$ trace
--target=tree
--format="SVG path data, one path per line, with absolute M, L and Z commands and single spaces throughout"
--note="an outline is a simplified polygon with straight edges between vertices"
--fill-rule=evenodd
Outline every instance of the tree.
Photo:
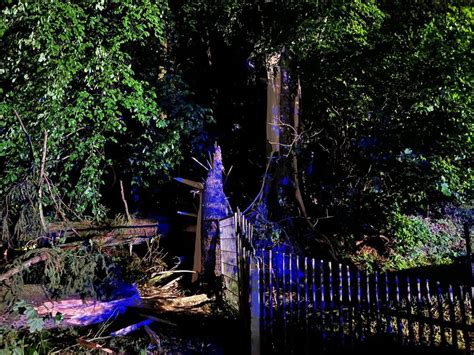
M 396 238 L 391 225 L 394 213 L 440 216 L 447 204 L 462 205 L 472 200 L 472 69 L 472 56 L 468 49 L 472 41 L 472 9 L 453 2 L 432 4 L 381 3 L 373 1 L 331 2 L 312 1 L 288 2 L 192 3 L 185 1 L 176 12 L 185 11 L 193 28 L 184 29 L 182 49 L 191 42 L 201 53 L 210 52 L 213 59 L 211 65 L 196 64 L 198 68 L 206 67 L 205 89 L 198 92 L 207 99 L 216 114 L 217 127 L 225 128 L 215 134 L 226 142 L 233 142 L 231 149 L 222 148 L 233 155 L 251 156 L 246 175 L 253 173 L 253 179 L 265 172 L 265 164 L 252 165 L 255 158 L 265 160 L 258 152 L 266 149 L 261 142 L 265 134 L 265 83 L 269 83 L 267 61 L 274 54 L 286 53 L 283 70 L 301 81 L 301 104 L 298 140 L 286 162 L 287 169 L 276 168 L 277 174 L 270 175 L 278 189 L 297 185 L 294 176 L 299 176 L 301 193 L 310 220 L 317 230 L 306 231 L 293 223 L 284 224 L 292 243 L 299 239 L 301 245 L 317 250 L 322 249 L 313 242 L 325 235 L 343 251 L 355 247 L 354 240 L 376 239 L 379 243 L 384 241 L 380 235 Z M 277 198 L 274 208 L 279 216 L 269 221 L 294 221 L 298 214 L 293 198 Z M 298 158 L 297 175 L 292 174 L 293 153 Z M 242 188 L 238 181 L 229 190 Z M 290 103 L 295 96 L 295 90 L 290 90 Z M 234 49 L 231 62 L 228 55 L 230 48 Z M 246 112 L 242 107 L 253 107 L 253 112 Z M 241 70 L 245 61 L 248 67 L 246 73 Z M 240 206 L 245 201 L 236 198 Z M 261 186 L 254 186 L 256 194 Z M 193 73 L 193 62 L 188 70 Z M 260 102 L 254 104 L 255 95 Z M 199 31 L 204 27 L 212 30 Z
M 201 127 L 202 121 L 208 117 L 208 111 L 194 104 L 189 91 L 176 70 L 167 50 L 167 39 L 173 32 L 172 23 L 167 20 L 168 6 L 166 1 L 132 0 L 121 1 L 105 0 L 72 2 L 31 0 L 27 1 L 11 1 L 2 6 L 0 21 L 0 46 L 1 50 L 0 89 L 1 96 L 0 109 L 0 160 L 5 167 L 0 173 L 0 195 L 4 197 L 11 188 L 40 167 L 44 133 L 47 132 L 47 154 L 44 166 L 45 174 L 66 204 L 77 214 L 87 213 L 99 217 L 104 215 L 106 206 L 101 198 L 105 185 L 113 184 L 114 179 L 123 179 L 139 187 L 165 180 L 182 155 L 183 141 Z M 43 204 L 51 206 L 53 202 L 44 197 Z

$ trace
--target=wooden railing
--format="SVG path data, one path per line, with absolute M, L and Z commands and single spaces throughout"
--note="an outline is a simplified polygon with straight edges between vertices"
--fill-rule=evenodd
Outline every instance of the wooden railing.
M 472 354 L 474 329 L 472 322 L 473 312 L 470 285 L 456 283 L 455 276 L 450 284 L 430 277 L 402 276 L 395 273 L 370 273 L 359 270 L 352 265 L 316 259 L 294 254 L 253 248 L 253 227 L 239 211 L 231 218 L 221 221 L 221 234 L 222 266 L 226 297 L 243 318 L 249 321 L 249 325 L 252 353 L 330 353 L 344 349 L 359 349 L 368 344 L 381 342 L 395 346 L 419 348 L 440 348 L 458 353 Z

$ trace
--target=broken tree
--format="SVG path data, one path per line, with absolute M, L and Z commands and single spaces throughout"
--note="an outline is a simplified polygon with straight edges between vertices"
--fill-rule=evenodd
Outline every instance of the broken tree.
M 202 249 L 202 277 L 203 281 L 213 283 L 216 277 L 221 276 L 220 261 L 220 246 L 218 224 L 219 220 L 226 217 L 231 213 L 228 202 L 224 193 L 222 178 L 223 168 L 221 151 L 220 147 L 216 145 L 211 168 L 208 173 L 204 186 L 202 198 L 202 237 L 201 241 Z

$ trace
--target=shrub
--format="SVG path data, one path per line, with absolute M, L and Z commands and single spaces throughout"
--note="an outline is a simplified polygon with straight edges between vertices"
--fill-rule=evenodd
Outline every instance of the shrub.
M 449 218 L 437 219 L 426 218 L 419 216 L 407 215 L 394 211 L 389 219 L 389 226 L 393 239 L 386 263 L 382 269 L 398 270 L 422 266 L 432 265 L 447 264 L 453 262 L 455 258 L 461 255 L 465 249 L 465 242 L 463 238 L 462 230 L 455 220 Z

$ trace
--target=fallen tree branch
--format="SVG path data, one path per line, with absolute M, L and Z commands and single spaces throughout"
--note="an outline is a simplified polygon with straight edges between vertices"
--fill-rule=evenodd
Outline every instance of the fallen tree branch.
M 121 191 L 121 196 L 124 206 L 127 219 L 129 224 L 133 223 L 132 222 L 132 219 L 129 213 L 128 205 L 126 200 L 125 197 L 124 189 L 123 184 L 123 182 L 120 178 L 119 182 Z
M 0 282 L 7 280 L 13 276 L 37 263 L 47 260 L 50 256 L 50 254 L 46 252 L 45 252 L 26 261 L 17 266 L 12 268 L 5 273 L 0 275 Z
M 119 336 L 124 336 L 129 334 L 141 328 L 141 327 L 150 325 L 153 321 L 154 320 L 148 319 L 147 319 L 143 321 L 126 327 L 110 333 L 110 335 L 114 337 Z
M 139 244 L 144 243 L 150 239 L 150 237 L 134 237 L 132 236 L 125 239 L 119 239 L 115 237 L 107 236 L 100 236 L 95 238 L 91 238 L 92 241 L 99 244 L 103 247 L 110 247 L 120 245 L 128 244 L 135 245 Z M 19 265 L 10 269 L 6 272 L 0 275 L 0 282 L 5 281 L 9 279 L 13 276 L 30 267 L 40 262 L 45 261 L 50 257 L 50 252 L 45 252 L 23 262 Z M 61 250 L 73 250 L 78 248 L 83 244 L 79 242 L 72 242 L 74 243 L 69 243 L 58 246 Z
M 34 164 L 36 155 L 35 152 L 31 139 L 31 138 L 20 116 L 16 110 L 14 110 L 15 115 L 20 124 L 21 127 L 26 137 L 30 150 L 31 158 L 34 166 Z
M 44 137 L 42 153 L 42 158 L 40 168 L 40 172 L 38 182 L 38 209 L 40 221 L 44 232 L 47 233 L 48 229 L 46 225 L 43 209 L 43 201 L 42 203 L 43 195 L 43 191 L 42 186 L 44 178 L 45 171 L 45 167 L 47 148 L 48 134 L 46 130 L 44 132 Z

